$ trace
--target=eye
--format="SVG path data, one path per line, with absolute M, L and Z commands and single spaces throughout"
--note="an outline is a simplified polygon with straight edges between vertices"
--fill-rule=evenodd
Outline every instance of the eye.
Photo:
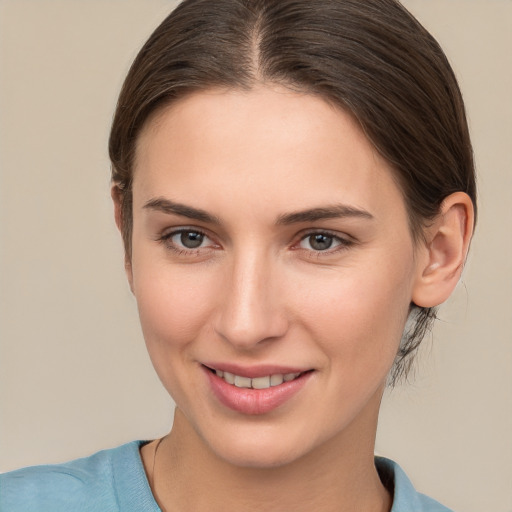
M 196 229 L 181 228 L 162 235 L 159 239 L 166 247 L 168 249 L 181 254 L 192 253 L 197 251 L 214 247 L 216 244 L 204 233 Z
M 189 249 L 194 249 L 199 248 L 207 237 L 202 233 L 195 231 L 182 231 L 173 234 L 170 238 L 173 244 Z
M 317 232 L 308 234 L 300 240 L 299 248 L 317 252 L 327 251 L 332 249 L 348 247 L 352 242 L 332 234 L 323 232 Z

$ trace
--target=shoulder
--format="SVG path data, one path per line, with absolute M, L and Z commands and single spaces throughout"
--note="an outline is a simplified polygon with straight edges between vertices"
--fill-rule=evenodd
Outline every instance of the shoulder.
M 392 460 L 381 457 L 375 457 L 375 463 L 381 479 L 385 486 L 393 490 L 394 496 L 391 512 L 452 512 L 451 510 L 429 497 L 416 491 L 413 485 L 405 473 L 399 465 Z
M 5 512 L 31 511 L 38 512 L 58 512 L 71 510 L 82 512 L 133 510 L 123 507 L 123 502 L 144 502 L 145 510 L 159 510 L 146 505 L 155 505 L 147 482 L 139 454 L 140 442 L 132 442 L 116 448 L 99 452 L 91 456 L 60 464 L 38 466 L 25 468 L 0 475 L 0 511 Z

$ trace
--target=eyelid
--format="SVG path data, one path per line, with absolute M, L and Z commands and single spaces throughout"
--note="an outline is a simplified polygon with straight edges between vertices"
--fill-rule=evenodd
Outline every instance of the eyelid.
M 162 231 L 154 240 L 166 246 L 166 248 L 182 255 L 190 255 L 221 248 L 221 245 L 215 241 L 215 237 L 209 234 L 209 230 L 194 226 L 177 226 L 172 228 L 168 228 Z M 301 231 L 296 235 L 295 240 L 292 244 L 291 249 L 305 252 L 313 254 L 317 257 L 330 255 L 347 249 L 351 246 L 357 243 L 356 239 L 347 233 L 342 233 L 328 229 L 316 228 L 310 228 Z M 200 234 L 212 243 L 195 248 L 187 248 L 172 242 L 172 238 L 178 234 L 192 232 Z M 313 235 L 323 235 L 334 238 L 338 243 L 335 247 L 322 250 L 317 250 L 300 247 L 300 242 Z
M 351 236 L 345 233 L 341 234 L 337 232 L 328 229 L 314 228 L 310 228 L 310 229 L 303 231 L 297 235 L 297 240 L 293 245 L 293 250 L 302 250 L 310 253 L 314 253 L 316 257 L 323 254 L 327 255 L 335 253 L 344 250 L 357 243 L 357 240 Z M 331 237 L 340 243 L 333 248 L 330 248 L 323 250 L 306 249 L 299 246 L 300 242 L 313 235 L 323 235 Z
M 195 254 L 210 250 L 220 246 L 213 239 L 205 229 L 192 226 L 178 226 L 180 227 L 171 228 L 164 230 L 156 237 L 156 241 L 164 244 L 166 248 L 180 254 Z M 172 240 L 173 237 L 182 233 L 187 233 L 189 232 L 198 233 L 213 243 L 208 245 L 195 248 L 187 248 L 180 245 L 176 245 Z

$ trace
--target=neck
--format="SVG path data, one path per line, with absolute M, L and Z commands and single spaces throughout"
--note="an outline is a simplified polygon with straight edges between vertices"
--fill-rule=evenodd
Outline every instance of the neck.
M 162 441 L 155 452 L 156 443 L 146 446 L 142 455 L 154 495 L 162 510 L 177 512 L 189 510 L 216 512 L 237 512 L 247 510 L 262 512 L 278 510 L 293 510 L 297 512 L 332 512 L 343 512 L 363 510 L 370 512 L 388 512 L 391 507 L 391 498 L 380 481 L 374 465 L 373 452 L 377 417 L 369 440 L 367 435 L 361 436 L 361 425 L 354 425 L 355 437 L 346 431 L 294 462 L 279 467 L 259 468 L 235 466 L 214 454 L 197 434 L 183 414 L 177 409 L 172 430 Z

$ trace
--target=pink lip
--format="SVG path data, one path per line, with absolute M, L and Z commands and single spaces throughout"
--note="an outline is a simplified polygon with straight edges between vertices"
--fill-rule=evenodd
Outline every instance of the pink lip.
M 224 372 L 228 372 L 240 376 L 251 378 L 263 377 L 263 376 L 279 374 L 300 373 L 310 370 L 310 368 L 287 367 L 278 365 L 258 365 L 249 367 L 245 367 L 230 363 L 225 363 L 205 362 L 203 365 L 213 370 L 220 370 Z
M 284 382 L 279 385 L 260 390 L 245 388 L 239 388 L 228 383 L 207 368 L 203 367 L 213 393 L 220 403 L 229 408 L 240 413 L 248 415 L 260 415 L 271 412 L 289 400 L 303 388 L 311 376 L 313 372 L 308 372 L 304 373 L 292 381 Z M 292 371 L 274 371 L 262 373 L 258 370 L 259 375 L 254 375 L 255 377 L 280 373 L 292 373 Z M 237 375 L 249 377 L 247 371 L 238 373 L 227 370 L 223 370 Z M 229 368 L 234 368 L 231 364 Z

